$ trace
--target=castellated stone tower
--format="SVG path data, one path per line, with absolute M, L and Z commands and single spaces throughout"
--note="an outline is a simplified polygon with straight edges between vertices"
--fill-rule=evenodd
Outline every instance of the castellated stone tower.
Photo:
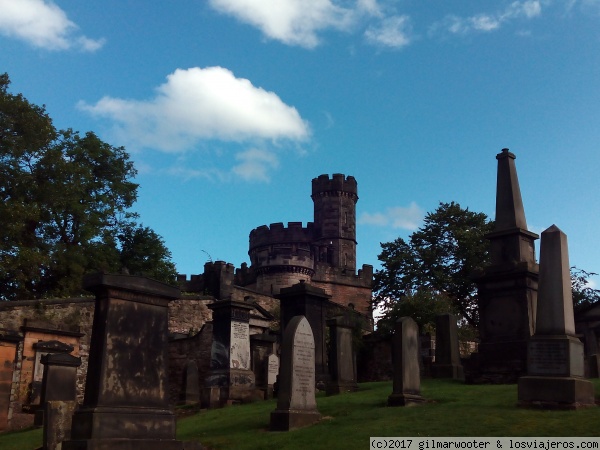
M 331 180 L 326 174 L 312 180 L 312 193 L 311 197 L 314 203 L 314 217 L 315 237 L 314 244 L 318 250 L 318 262 L 328 263 L 333 267 L 344 269 L 354 272 L 356 268 L 356 204 L 358 200 L 356 180 L 351 176 L 345 177 L 341 174 L 334 174 Z
M 325 290 L 332 298 L 332 302 L 353 308 L 362 313 L 370 315 L 370 306 L 372 278 L 373 270 L 371 265 L 364 265 L 356 274 L 356 221 L 357 183 L 354 177 L 335 173 L 331 178 L 326 174 L 312 180 L 312 198 L 314 205 L 314 222 L 310 222 L 303 228 L 301 222 L 289 222 L 286 228 L 282 223 L 261 226 L 251 231 L 249 238 L 249 252 L 251 267 L 242 269 L 236 273 L 238 284 L 270 295 L 277 295 L 282 288 L 288 287 L 303 281 Z

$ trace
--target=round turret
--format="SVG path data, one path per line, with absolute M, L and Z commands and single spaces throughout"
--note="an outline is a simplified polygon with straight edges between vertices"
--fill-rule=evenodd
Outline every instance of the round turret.
M 326 262 L 335 267 L 354 271 L 356 267 L 356 204 L 358 200 L 357 189 L 357 183 L 354 177 L 350 176 L 346 177 L 342 174 L 333 174 L 332 179 L 327 175 L 322 175 L 312 180 L 312 197 L 314 204 L 314 243 L 318 248 L 318 261 Z
M 277 294 L 282 287 L 287 287 L 302 281 L 310 281 L 314 273 L 314 259 L 311 244 L 313 232 L 313 224 L 309 223 L 304 229 L 301 222 L 289 222 L 287 228 L 281 223 L 275 223 L 268 226 L 262 226 L 250 231 L 250 245 L 249 254 L 252 268 L 257 276 L 257 288 L 262 291 Z

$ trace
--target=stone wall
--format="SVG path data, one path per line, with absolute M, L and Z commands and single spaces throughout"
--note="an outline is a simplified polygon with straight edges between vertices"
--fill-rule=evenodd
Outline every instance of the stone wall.
M 27 401 L 35 367 L 35 353 L 32 348 L 33 344 L 39 340 L 57 340 L 75 347 L 73 354 L 81 357 L 82 363 L 77 372 L 77 383 L 78 401 L 82 402 L 84 393 L 95 302 L 93 297 L 84 298 L 39 300 L 6 302 L 0 303 L 0 329 L 10 330 L 22 336 L 26 334 L 26 339 L 17 345 L 17 357 L 12 369 L 13 374 L 12 391 L 8 416 L 9 428 L 14 429 L 32 425 L 33 415 L 22 413 L 22 408 Z M 188 359 L 194 359 L 198 366 L 201 381 L 210 365 L 210 351 L 212 335 L 212 326 L 209 322 L 212 318 L 212 312 L 207 306 L 214 301 L 214 297 L 206 295 L 190 295 L 184 294 L 182 298 L 169 303 L 169 330 L 173 337 L 170 343 L 170 352 L 173 359 L 170 363 L 171 400 L 178 401 L 182 385 L 183 371 Z M 267 311 L 273 311 L 275 318 L 273 327 L 278 323 L 279 300 L 249 289 L 235 287 L 231 296 L 234 301 L 252 300 Z M 41 333 L 28 329 L 23 325 L 34 322 L 44 324 L 45 332 Z M 263 327 L 269 321 L 258 318 L 253 321 L 257 332 L 263 332 Z M 75 339 L 64 330 L 81 330 L 81 336 Z
M 182 392 L 185 368 L 188 361 L 192 360 L 196 362 L 198 369 L 198 378 L 201 384 L 210 368 L 212 336 L 212 323 L 208 323 L 203 325 L 199 332 L 192 336 L 185 338 L 176 339 L 169 342 L 169 379 L 170 401 L 174 404 L 180 403 Z

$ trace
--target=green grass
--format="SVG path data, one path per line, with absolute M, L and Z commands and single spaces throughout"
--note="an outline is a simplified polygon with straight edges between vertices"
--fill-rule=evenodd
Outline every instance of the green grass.
M 428 401 L 421 406 L 388 408 L 385 404 L 391 389 L 391 382 L 361 383 L 359 392 L 329 397 L 321 395 L 317 397 L 318 408 L 323 417 L 321 422 L 310 427 L 290 432 L 268 432 L 269 416 L 277 404 L 274 400 L 202 412 L 179 420 L 177 438 L 183 440 L 197 440 L 210 449 L 260 450 L 299 449 L 367 449 L 370 436 L 501 436 L 597 436 L 600 417 L 600 408 L 590 408 L 577 411 L 543 411 L 517 408 L 517 385 L 466 385 L 453 381 L 425 379 L 422 383 L 422 394 Z M 31 450 L 41 445 L 41 430 L 0 434 L 0 450 Z M 600 380 L 594 379 L 595 390 L 600 394 Z

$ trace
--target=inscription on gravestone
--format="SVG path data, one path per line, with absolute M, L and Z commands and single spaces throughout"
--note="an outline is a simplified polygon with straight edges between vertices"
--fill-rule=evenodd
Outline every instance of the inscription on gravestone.
M 554 342 L 550 341 L 532 340 L 529 344 L 529 373 L 548 375 L 563 375 L 568 373 L 568 341 L 560 341 Z
M 271 431 L 286 431 L 312 424 L 320 420 L 320 415 L 317 410 L 315 395 L 315 344 L 311 327 L 305 316 L 295 316 L 289 323 L 285 330 L 282 342 L 282 354 L 279 382 L 280 388 L 278 395 L 277 409 L 271 413 Z
M 250 352 L 249 329 L 249 323 L 235 321 L 231 321 L 231 335 L 230 358 L 230 368 L 241 369 L 250 369 Z
M 312 408 L 316 407 L 315 396 L 315 375 L 314 352 L 314 341 L 313 336 L 307 321 L 301 323 L 297 330 L 293 347 L 293 377 L 292 384 L 293 390 L 290 408 L 294 409 L 299 408 Z
M 271 354 L 268 358 L 268 365 L 267 384 L 272 386 L 276 382 L 277 376 L 279 372 L 279 359 L 277 355 Z

